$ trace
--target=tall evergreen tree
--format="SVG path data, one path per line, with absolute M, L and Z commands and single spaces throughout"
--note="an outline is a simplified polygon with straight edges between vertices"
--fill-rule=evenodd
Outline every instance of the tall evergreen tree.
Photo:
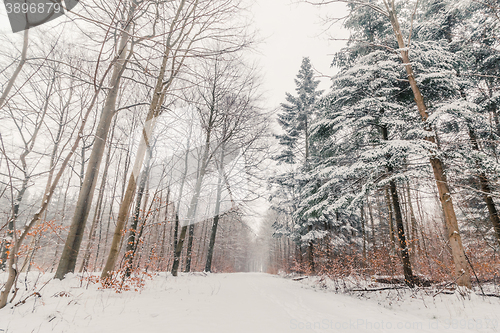
M 460 172 L 477 176 L 491 218 L 498 217 L 492 198 L 490 185 L 495 183 L 497 171 L 492 148 L 488 150 L 487 133 L 495 132 L 487 123 L 485 114 L 494 119 L 496 111 L 491 102 L 481 111 L 481 101 L 473 100 L 482 95 L 472 88 L 480 86 L 495 87 L 489 80 L 499 76 L 483 73 L 470 73 L 470 59 L 478 59 L 477 64 L 484 63 L 494 73 L 496 56 L 494 47 L 486 56 L 468 51 L 464 38 L 474 36 L 465 19 L 479 15 L 462 10 L 471 5 L 444 0 L 425 0 L 425 6 L 404 8 L 409 5 L 403 2 L 369 0 L 348 2 L 351 13 L 344 25 L 353 32 L 348 47 L 337 55 L 334 63 L 341 68 L 341 73 L 334 78 L 333 90 L 325 100 L 323 110 L 312 131 L 313 151 L 317 149 L 318 160 L 310 172 L 299 211 L 302 216 L 327 216 L 342 211 L 356 212 L 355 208 L 371 190 L 385 184 L 391 188 L 392 203 L 397 210 L 398 181 L 407 181 L 409 177 L 434 175 L 442 206 L 453 256 L 458 284 L 470 287 L 470 278 L 451 196 L 459 182 L 471 186 L 471 180 L 460 181 Z M 432 171 L 412 161 L 421 161 L 423 156 L 429 158 Z M 499 140 L 490 134 L 490 142 Z M 483 34 L 482 41 L 492 41 Z M 469 76 L 482 78 L 474 81 Z M 409 34 L 408 42 L 402 37 Z M 406 248 L 403 240 L 400 248 Z M 455 200 L 462 198 L 454 194 Z
M 314 116 L 314 109 L 317 101 L 322 92 L 317 90 L 320 81 L 314 79 L 314 74 L 309 57 L 304 57 L 302 61 L 301 67 L 295 79 L 296 89 L 296 96 L 286 92 L 286 103 L 281 104 L 282 113 L 278 114 L 278 122 L 285 133 L 277 136 L 279 143 L 282 147 L 281 153 L 275 157 L 276 161 L 292 164 L 297 164 L 304 166 L 308 163 L 309 155 L 309 145 L 310 123 Z
M 276 136 L 279 142 L 282 151 L 274 158 L 279 164 L 283 163 L 289 166 L 288 170 L 270 179 L 270 183 L 275 188 L 271 200 L 275 202 L 272 207 L 282 214 L 290 217 L 277 222 L 275 226 L 277 231 L 276 236 L 286 235 L 293 238 L 299 246 L 306 245 L 310 271 L 314 271 L 313 246 L 315 231 L 314 223 L 307 219 L 296 218 L 296 211 L 300 204 L 300 188 L 304 185 L 304 180 L 300 174 L 309 168 L 310 158 L 309 138 L 310 134 L 310 125 L 315 116 L 315 106 L 322 92 L 318 90 L 319 80 L 315 80 L 311 63 L 309 57 L 304 57 L 299 71 L 295 80 L 296 96 L 286 92 L 286 102 L 281 105 L 282 112 L 278 116 L 278 122 L 284 133 Z
M 406 112 L 410 102 L 408 94 L 402 82 L 403 74 L 398 57 L 383 49 L 366 45 L 362 48 L 358 45 L 355 49 L 347 48 L 337 55 L 334 63 L 341 68 L 341 72 L 333 78 L 332 90 L 323 100 L 320 114 L 314 125 L 311 138 L 312 148 L 316 163 L 310 173 L 310 182 L 302 195 L 306 198 L 299 212 L 305 216 L 323 218 L 329 226 L 335 245 L 345 244 L 354 239 L 349 230 L 358 235 L 364 231 L 359 229 L 359 225 L 363 218 L 358 209 L 363 207 L 366 196 L 378 190 L 390 189 L 390 205 L 394 204 L 399 244 L 406 284 L 413 287 L 414 281 L 404 227 L 402 210 L 397 188 L 400 183 L 406 180 L 422 168 L 408 167 L 409 156 L 416 155 L 425 156 L 425 149 L 419 139 L 413 139 L 407 134 L 418 119 Z

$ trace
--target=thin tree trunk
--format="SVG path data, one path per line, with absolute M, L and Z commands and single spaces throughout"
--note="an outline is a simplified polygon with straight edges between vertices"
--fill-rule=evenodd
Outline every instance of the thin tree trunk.
M 179 194 L 177 202 L 177 207 L 175 215 L 175 221 L 173 237 L 173 247 L 174 261 L 173 266 L 175 263 L 176 254 L 178 244 L 179 234 L 179 226 L 180 228 L 179 219 L 179 214 L 181 201 L 183 194 L 184 187 L 186 180 L 188 170 L 188 166 L 190 147 L 190 143 L 192 132 L 192 126 L 190 126 L 188 135 L 187 139 L 186 152 L 184 158 L 184 166 L 183 173 L 181 177 L 181 182 L 179 190 Z
M 411 229 L 412 241 L 411 245 L 412 251 L 415 255 L 416 253 L 415 249 L 416 250 L 417 248 L 420 252 L 420 242 L 418 239 L 418 227 L 417 222 L 412 203 L 410 188 L 410 185 L 408 181 L 407 186 L 407 192 L 408 202 L 410 217 L 410 222 L 412 230 Z
M 381 247 L 386 247 L 386 238 L 385 236 L 390 234 L 388 223 L 386 219 L 384 219 L 382 210 L 383 206 L 383 202 L 381 201 L 379 193 L 376 193 L 375 197 L 377 210 L 377 214 L 379 226 L 378 230 L 383 233 L 384 237 L 380 237 L 380 234 L 378 237 L 381 243 Z M 387 231 L 385 227 L 385 226 L 387 225 Z
M 114 269 L 118 255 L 122 232 L 132 203 L 133 197 L 137 184 L 136 178 L 143 163 L 146 147 L 149 146 L 149 140 L 155 125 L 157 118 L 162 112 L 162 107 L 166 94 L 172 83 L 182 67 L 190 49 L 196 38 L 191 38 L 193 14 L 195 17 L 198 6 L 198 2 L 193 3 L 190 7 L 188 12 L 183 17 L 183 11 L 187 5 L 185 0 L 181 0 L 175 11 L 175 15 L 171 19 L 168 33 L 167 33 L 161 64 L 148 114 L 144 126 L 142 139 L 139 145 L 134 165 L 133 171 L 128 182 L 126 194 L 121 204 L 111 248 L 106 264 L 101 275 L 101 279 L 105 279 L 109 277 L 109 273 Z M 174 34 L 177 28 L 181 35 L 176 37 Z M 165 81 L 165 74 L 169 71 L 169 77 Z M 173 63 L 169 66 L 169 60 Z M 187 45 L 183 45 L 185 41 Z
M 51 155 L 49 166 L 49 171 L 46 185 L 44 194 L 49 190 L 51 185 L 56 163 L 58 147 L 61 140 L 62 135 L 64 126 L 64 118 L 67 113 L 68 108 L 71 102 L 74 87 L 71 83 L 69 90 L 69 95 L 68 100 L 62 108 L 59 120 L 59 125 Z M 46 96 L 46 100 L 41 119 L 41 123 L 43 123 L 43 119 L 45 115 L 49 105 L 49 101 L 54 84 L 56 80 L 55 73 L 49 90 Z M 32 252 L 29 258 L 34 258 L 37 247 L 34 243 L 38 243 L 40 235 L 35 236 L 37 237 L 33 237 L 32 244 Z M 26 257 L 25 264 L 24 262 L 23 267 L 27 264 L 28 257 Z M 45 212 L 45 220 L 47 217 L 47 212 Z M 34 131 L 38 133 L 38 130 Z
M 370 220 L 371 230 L 371 234 L 373 251 L 375 251 L 377 246 L 376 243 L 375 231 L 374 220 L 372 209 L 372 205 L 371 205 L 369 197 L 367 195 L 367 203 Z
M 403 268 L 405 279 L 405 283 L 411 288 L 413 288 L 415 284 L 415 280 L 412 271 L 408 248 L 408 244 L 406 240 L 405 229 L 404 229 L 402 213 L 399 198 L 395 181 L 392 179 L 389 183 L 389 186 L 393 202 L 397 228 L 398 232 L 398 238 L 400 247 L 400 251 L 403 264 Z M 382 126 L 382 134 L 384 141 L 388 141 L 389 139 L 387 126 Z M 393 172 L 393 166 L 388 163 L 387 169 L 390 176 Z M 387 160 L 390 161 L 390 156 L 387 156 Z
M 166 242 L 166 238 L 168 219 L 169 208 L 170 194 L 170 185 L 168 185 L 167 192 L 167 196 L 165 206 L 165 213 L 163 223 L 163 228 L 161 238 L 161 247 L 159 257 L 160 258 L 157 267 L 157 271 L 160 271 L 162 268 L 162 263 L 164 259 L 165 253 L 169 253 L 165 250 Z M 163 195 L 163 191 L 161 192 L 160 201 L 160 203 Z
M 207 254 L 207 258 L 205 268 L 205 272 L 211 272 L 212 260 L 214 249 L 219 219 L 221 198 L 222 190 L 223 174 L 224 158 L 225 158 L 224 145 L 222 145 L 221 149 L 221 153 L 219 169 L 219 174 L 217 187 L 216 200 L 213 223 L 210 236 L 210 240 Z
M 309 264 L 309 270 L 311 274 L 314 274 L 315 270 L 314 259 L 314 246 L 312 241 L 308 241 L 307 245 L 306 250 L 307 259 Z M 311 232 L 313 229 L 311 225 L 309 226 L 308 227 L 308 232 Z
M 175 249 L 174 255 L 174 259 L 171 272 L 173 276 L 177 276 L 177 273 L 180 262 L 180 258 L 183 246 L 183 242 L 184 242 L 187 230 L 187 226 L 182 226 L 178 241 L 177 240 L 177 245 Z
M 178 207 L 175 213 L 174 231 L 173 234 L 173 248 L 174 256 L 178 244 L 179 222 L 179 216 Z
M 99 227 L 99 235 L 97 243 L 97 247 L 95 253 L 94 265 L 93 266 L 94 270 L 97 271 L 98 269 L 98 259 L 101 247 L 102 233 L 103 233 L 102 228 L 103 230 L 103 224 L 102 222 L 104 214 L 104 211 L 102 211 L 101 216 L 101 221 L 98 223 Z M 104 201 L 104 202 L 103 206 L 106 207 L 107 201 L 107 197 Z
M 366 258 L 367 260 L 366 251 L 366 233 L 365 226 L 364 209 L 363 204 L 361 204 L 360 209 L 361 226 L 362 232 L 362 241 L 363 245 L 362 248 L 363 258 L 364 262 L 363 265 L 366 265 Z
M 391 253 L 394 253 L 395 247 L 394 225 L 393 220 L 393 207 L 392 202 L 389 191 L 389 187 L 387 185 L 385 188 L 385 197 L 388 210 L 388 212 L 389 234 L 391 243 Z
M 401 184 L 401 186 L 397 187 L 398 192 L 398 196 L 400 199 L 401 210 L 403 219 L 403 224 L 408 245 L 408 249 L 411 253 L 410 245 L 411 239 L 410 234 L 411 236 L 410 216 L 408 204 L 408 200 L 406 196 L 406 193 L 404 184 Z
M 398 231 L 398 236 L 401 254 L 402 259 L 403 263 L 403 269 L 405 277 L 405 281 L 408 286 L 412 288 L 414 287 L 414 278 L 410 261 L 409 256 L 408 248 L 408 244 L 406 240 L 404 228 L 403 221 L 399 199 L 395 182 L 391 180 L 390 185 L 390 189 L 392 197 L 395 210 L 395 214 L 397 227 Z
M 195 218 L 203 179 L 207 170 L 208 164 L 211 158 L 210 153 L 210 142 L 216 114 L 215 98 L 216 92 L 216 82 L 213 83 L 211 101 L 209 107 L 209 115 L 206 126 L 205 140 L 202 157 L 195 186 L 193 195 L 188 209 L 186 223 L 182 228 L 174 254 L 174 260 L 171 272 L 173 276 L 177 276 L 178 269 L 180 264 L 180 258 L 187 230 L 187 226 L 193 224 Z
M 114 198 L 117 190 L 120 177 L 118 172 L 114 180 L 114 185 L 111 187 L 113 188 L 110 201 L 106 226 L 106 229 L 104 235 L 104 243 L 102 247 L 105 251 L 107 249 L 108 239 L 111 224 L 111 220 L 113 219 L 114 204 L 115 202 Z M 118 165 L 118 169 L 122 171 L 121 165 L 123 153 L 120 153 Z M 129 159 L 125 158 L 125 168 L 123 169 L 128 169 L 128 160 Z M 101 262 L 100 267 L 104 267 L 104 257 Z M 121 196 L 123 198 L 124 191 L 122 191 Z M 101 244 L 98 244 L 98 250 L 101 246 Z M 129 152 L 127 148 L 127 157 Z M 96 256 L 96 263 L 97 261 L 97 254 Z M 116 124 L 116 117 L 115 122 Z
M 152 151 L 151 147 L 148 147 L 148 154 L 145 167 L 141 174 L 140 179 L 139 187 L 137 193 L 136 204 L 132 224 L 127 238 L 125 260 L 125 264 L 126 268 L 125 272 L 125 276 L 129 277 L 131 273 L 131 270 L 134 258 L 134 249 L 138 246 L 139 239 L 136 234 L 137 229 L 140 218 L 142 200 L 146 186 L 150 168 L 150 163 L 152 156 Z
M 184 273 L 185 272 L 190 272 L 191 268 L 192 252 L 193 243 L 194 237 L 194 233 L 195 225 L 193 224 L 192 223 L 189 227 L 189 231 L 188 236 L 189 234 L 188 240 L 186 256 L 186 264 Z
M 200 270 L 201 270 L 203 264 L 202 262 L 203 258 L 208 258 L 208 251 L 207 240 L 209 243 L 210 239 L 209 232 L 209 228 L 210 224 L 208 220 L 203 224 L 202 236 L 203 240 L 203 244 L 199 247 L 198 254 L 198 259 L 197 261 L 199 262 Z M 205 265 L 206 267 L 206 263 L 205 261 Z
M 201 164 L 195 187 L 195 190 L 190 203 L 185 224 L 181 229 L 181 231 L 175 251 L 174 256 L 174 260 L 172 268 L 172 275 L 177 277 L 177 272 L 179 267 L 180 261 L 180 256 L 183 248 L 183 244 L 186 236 L 188 225 L 193 225 L 196 214 L 197 208 L 201 187 L 208 163 L 209 159 L 210 137 L 210 132 L 208 132 Z
M 81 273 L 87 270 L 90 259 L 91 254 L 91 250 L 93 245 L 97 226 L 100 222 L 102 211 L 103 195 L 101 195 L 104 189 L 105 178 L 103 178 L 98 198 L 95 209 L 91 227 L 89 233 L 89 237 L 86 248 L 81 265 L 79 271 Z
M 189 225 L 193 224 L 196 214 L 202 182 L 205 174 L 208 163 L 208 159 L 209 141 L 207 141 L 205 145 L 205 150 L 201 167 L 197 180 L 195 187 L 195 191 L 191 199 L 190 205 L 187 214 L 186 222 L 184 223 L 187 225 L 182 226 L 177 245 L 174 255 L 174 260 L 172 268 L 172 275 L 177 277 L 177 273 L 180 263 L 180 258 L 183 246 L 187 231 Z

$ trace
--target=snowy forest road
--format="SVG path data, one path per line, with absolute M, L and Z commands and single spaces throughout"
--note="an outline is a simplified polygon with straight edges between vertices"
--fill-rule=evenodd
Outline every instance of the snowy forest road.
M 97 285 L 82 286 L 77 277 L 73 276 L 61 281 L 53 280 L 40 291 L 41 299 L 30 298 L 20 306 L 8 306 L 0 311 L 0 332 L 119 332 L 220 333 L 349 332 L 496 332 L 499 326 L 493 322 L 487 323 L 485 318 L 496 318 L 500 305 L 498 301 L 486 304 L 477 295 L 465 302 L 451 294 L 444 299 L 436 298 L 430 302 L 409 297 L 398 304 L 392 304 L 379 298 L 358 298 L 313 288 L 306 283 L 259 273 L 210 274 L 193 273 L 174 277 L 158 276 L 147 282 L 143 291 L 116 293 L 111 290 L 100 290 Z M 50 278 L 47 273 L 42 279 Z

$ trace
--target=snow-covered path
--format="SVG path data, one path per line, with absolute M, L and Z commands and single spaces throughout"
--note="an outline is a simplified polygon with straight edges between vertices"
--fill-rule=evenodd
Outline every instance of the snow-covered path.
M 383 306 L 374 300 L 360 299 L 350 296 L 314 290 L 299 282 L 265 274 L 252 273 L 242 274 L 183 275 L 177 278 L 162 276 L 148 282 L 143 293 L 129 292 L 118 294 L 108 290 L 97 290 L 95 284 L 87 289 L 80 287 L 75 277 L 61 281 L 52 281 L 41 291 L 42 299 L 31 298 L 24 305 L 0 309 L 0 332 L 118 332 L 122 333 L 137 332 L 242 333 L 323 332 L 497 332 L 500 305 L 498 300 L 485 302 L 477 296 L 463 303 L 452 294 L 429 305 L 420 300 L 411 300 L 410 305 Z M 54 297 L 54 293 L 65 290 L 69 297 Z M 453 299 L 457 302 L 447 302 Z

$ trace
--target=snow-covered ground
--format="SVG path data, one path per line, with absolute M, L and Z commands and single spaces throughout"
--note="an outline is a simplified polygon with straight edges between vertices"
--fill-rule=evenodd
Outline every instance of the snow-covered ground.
M 98 289 L 98 284 L 81 283 L 78 277 L 71 276 L 63 281 L 51 280 L 49 273 L 39 276 L 32 272 L 27 282 L 38 280 L 36 284 L 40 295 L 27 298 L 25 302 L 17 305 L 9 304 L 0 311 L 0 332 L 18 333 L 29 332 L 118 332 L 122 333 L 137 332 L 241 333 L 324 332 L 500 332 L 500 299 L 490 297 L 486 298 L 473 294 L 464 298 L 457 294 L 445 294 L 433 295 L 421 292 L 413 293 L 405 290 L 363 293 L 356 293 L 349 295 L 335 293 L 311 279 L 296 281 L 266 274 L 252 273 L 222 274 L 188 274 L 175 278 L 169 275 L 159 275 L 148 281 L 141 292 L 130 291 L 118 293 L 112 290 Z M 34 291 L 26 291 L 25 278 L 18 282 L 19 292 L 17 300 L 21 300 Z

